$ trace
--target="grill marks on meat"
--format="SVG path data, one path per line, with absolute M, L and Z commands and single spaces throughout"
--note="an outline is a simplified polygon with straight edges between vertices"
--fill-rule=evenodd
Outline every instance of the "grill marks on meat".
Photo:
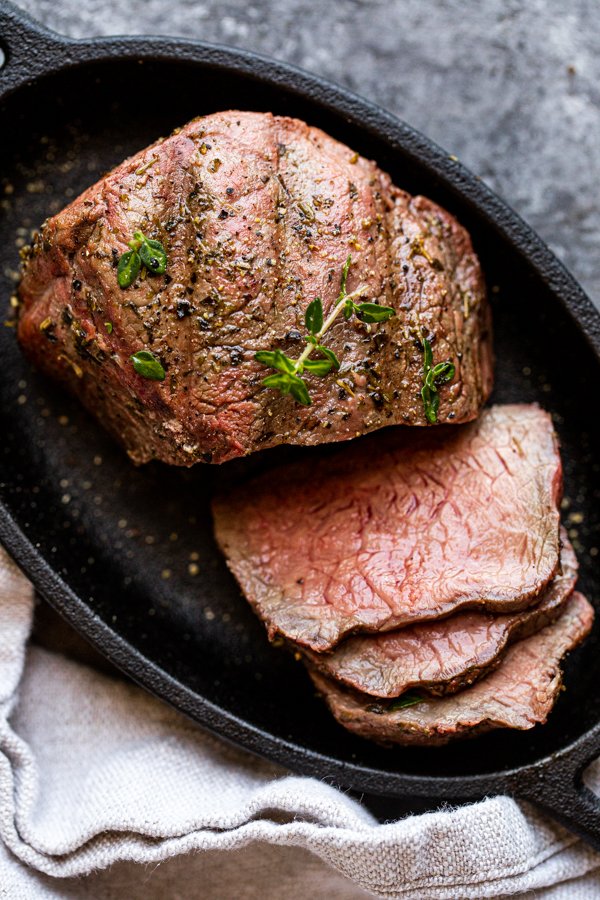
M 561 488 L 561 463 L 550 416 L 533 405 L 511 405 L 488 408 L 474 424 L 451 429 L 394 429 L 363 440 L 317 461 L 309 460 L 268 472 L 214 502 L 215 534 L 231 570 L 272 636 L 278 633 L 318 653 L 330 649 L 343 637 L 354 632 L 388 631 L 472 607 L 506 613 L 530 606 L 556 573 L 559 560 L 559 503 Z
M 424 198 L 413 198 L 396 188 L 376 166 L 306 123 L 261 113 L 227 112 L 200 118 L 128 160 L 45 224 L 26 264 L 20 290 L 22 305 L 18 333 L 23 348 L 39 368 L 64 382 L 125 446 L 136 463 L 154 458 L 180 465 L 224 460 L 281 443 L 313 444 L 347 439 L 390 423 L 425 424 L 421 399 L 422 353 L 417 337 L 421 332 L 431 339 L 435 362 L 450 358 L 457 367 L 455 382 L 441 390 L 440 423 L 474 419 L 492 387 L 491 338 L 482 276 L 467 233 L 449 214 Z M 342 372 L 309 380 L 314 406 L 306 409 L 260 385 L 267 370 L 253 359 L 256 350 L 281 347 L 296 357 L 303 348 L 305 306 L 318 295 L 328 311 L 338 295 L 342 265 L 350 252 L 353 258 L 348 290 L 365 284 L 369 298 L 394 307 L 399 314 L 371 333 L 355 320 L 338 320 L 327 337 L 345 366 Z M 164 243 L 169 258 L 167 276 L 140 279 L 124 292 L 117 285 L 115 266 L 136 229 Z M 128 357 L 144 347 L 159 356 L 168 376 L 163 383 L 148 381 L 135 373 Z
M 256 365 L 252 356 L 266 341 L 265 308 L 270 307 L 274 326 L 280 331 L 283 312 L 278 287 L 279 274 L 277 260 L 280 241 L 280 224 L 268 212 L 275 207 L 279 189 L 271 175 L 278 152 L 270 118 L 245 114 L 236 118 L 212 117 L 200 146 L 208 149 L 199 155 L 204 164 L 196 166 L 196 182 L 188 200 L 197 224 L 190 247 L 187 266 L 183 271 L 192 307 L 189 319 L 193 335 L 190 398 L 193 414 L 189 450 L 191 462 L 199 458 L 216 462 L 248 452 L 248 442 L 253 443 L 257 437 L 256 409 L 250 373 Z M 192 272 L 197 280 L 190 286 Z
M 413 688 L 432 695 L 455 693 L 482 677 L 498 665 L 509 645 L 543 628 L 558 616 L 575 586 L 578 564 L 564 528 L 561 532 L 562 547 L 560 571 L 542 594 L 538 604 L 521 612 L 497 616 L 476 612 L 460 613 L 449 618 L 378 635 L 354 637 L 342 643 L 329 654 L 319 654 L 304 650 L 306 657 L 311 664 L 326 676 L 354 689 L 380 698 L 394 698 Z
M 434 337 L 436 359 L 458 361 L 455 381 L 441 395 L 441 402 L 451 404 L 443 421 L 460 422 L 469 420 L 466 385 L 475 377 L 477 393 L 487 397 L 493 380 L 491 357 L 487 350 L 487 339 L 491 333 L 491 314 L 488 305 L 481 305 L 478 298 L 486 292 L 480 267 L 471 249 L 468 234 L 452 217 L 440 214 L 440 208 L 425 197 L 412 197 L 392 186 L 391 278 L 394 289 L 392 304 L 414 335 L 421 327 L 427 336 Z M 406 391 L 422 377 L 422 359 L 407 348 L 403 356 L 406 364 L 401 388 Z M 386 373 L 394 372 L 393 360 L 387 359 L 382 367 Z M 393 390 L 394 386 L 387 383 L 386 390 Z M 413 424 L 407 417 L 406 424 Z
M 394 710 L 357 693 L 345 689 L 315 670 L 311 670 L 311 677 L 339 723 L 358 735 L 385 743 L 429 746 L 446 743 L 454 737 L 471 736 L 498 727 L 506 727 L 523 730 L 546 721 L 562 684 L 560 660 L 584 639 L 591 629 L 594 614 L 592 605 L 579 593 L 573 593 L 557 621 L 534 635 L 510 647 L 501 665 L 486 677 L 460 693 L 447 697 L 427 700 L 410 707 Z

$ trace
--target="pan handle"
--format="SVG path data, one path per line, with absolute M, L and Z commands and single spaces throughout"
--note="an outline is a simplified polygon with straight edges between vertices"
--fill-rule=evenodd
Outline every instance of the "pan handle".
M 5 98 L 16 89 L 44 74 L 50 69 L 55 69 L 68 63 L 70 55 L 70 45 L 74 42 L 45 28 L 8 0 L 0 0 L 0 49 L 2 53 L 0 60 L 0 100 Z
M 600 728 L 596 727 L 581 741 L 557 754 L 549 760 L 528 770 L 525 782 L 520 782 L 516 791 L 520 798 L 528 800 L 580 837 L 597 850 L 600 850 L 600 796 L 596 795 L 583 781 L 583 775 L 587 767 L 600 754 Z

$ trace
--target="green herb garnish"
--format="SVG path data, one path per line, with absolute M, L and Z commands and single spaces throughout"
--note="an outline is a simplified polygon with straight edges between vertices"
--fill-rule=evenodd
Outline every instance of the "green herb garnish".
M 167 266 L 167 254 L 161 242 L 148 238 L 140 231 L 135 231 L 132 240 L 127 243 L 131 249 L 127 251 L 119 258 L 117 270 L 117 278 L 119 286 L 124 289 L 130 286 L 136 279 L 143 264 L 150 274 L 164 274 Z
M 387 708 L 387 712 L 393 712 L 416 705 L 423 702 L 426 698 L 423 697 L 413 692 L 407 692 L 402 695 L 391 702 Z
M 439 405 L 439 397 L 438 386 L 451 381 L 455 374 L 455 365 L 448 361 L 433 366 L 433 356 L 430 342 L 426 339 L 422 339 L 423 353 L 423 386 L 421 392 L 426 420 L 431 424 L 436 424 Z
M 145 238 L 141 232 L 135 232 L 134 238 L 139 239 L 143 239 L 139 249 L 139 253 L 141 261 L 152 274 L 163 274 L 166 270 L 167 260 L 167 256 L 163 246 L 159 241 Z
M 355 300 L 365 293 L 366 289 L 363 285 L 348 295 L 346 285 L 352 257 L 348 256 L 342 270 L 340 291 L 330 315 L 325 320 L 321 298 L 315 298 L 308 306 L 305 313 L 306 340 L 307 345 L 298 359 L 292 359 L 278 349 L 271 351 L 258 351 L 254 358 L 258 361 L 276 370 L 276 374 L 268 376 L 261 383 L 266 387 L 278 390 L 284 395 L 290 394 L 296 401 L 305 406 L 312 405 L 307 383 L 301 376 L 305 373 L 321 377 L 326 376 L 332 369 L 337 370 L 341 367 L 335 352 L 323 345 L 322 339 L 341 312 L 347 320 L 354 314 L 363 323 L 377 323 L 385 321 L 395 314 L 394 309 L 371 302 L 356 303 Z M 308 358 L 315 352 L 322 358 L 314 359 Z
M 117 272 L 117 278 L 119 286 L 123 289 L 129 287 L 135 280 L 140 272 L 141 264 L 141 259 L 137 251 L 133 250 L 127 251 L 119 258 Z
M 426 698 L 419 695 L 412 691 L 408 691 L 390 702 L 384 701 L 370 704 L 366 707 L 367 711 L 379 715 L 383 715 L 391 713 L 422 703 Z
M 104 323 L 106 330 L 109 335 L 112 334 L 113 328 L 113 322 L 109 321 L 104 322 Z
M 141 350 L 129 357 L 133 363 L 133 367 L 138 374 L 147 379 L 161 381 L 165 380 L 165 371 L 159 359 L 150 351 L 145 350 Z

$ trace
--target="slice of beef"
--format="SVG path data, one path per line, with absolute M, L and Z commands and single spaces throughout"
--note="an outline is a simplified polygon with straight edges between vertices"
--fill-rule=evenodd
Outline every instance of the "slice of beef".
M 392 423 L 426 425 L 421 398 L 423 353 L 419 338 L 430 339 L 435 363 L 451 359 L 457 369 L 454 380 L 440 388 L 439 423 L 474 419 L 492 387 L 490 318 L 481 271 L 467 234 L 451 215 L 428 200 L 401 192 L 377 166 L 303 121 L 235 110 L 197 119 L 128 160 L 45 223 L 26 262 L 19 293 L 22 304 L 18 332 L 23 349 L 39 369 L 64 382 L 141 463 L 154 458 L 184 466 L 200 461 L 219 462 L 281 443 L 308 444 L 345 440 Z M 294 358 L 304 350 L 304 315 L 309 302 L 320 295 L 327 314 L 338 297 L 342 268 L 348 254 L 353 256 L 347 289 L 364 288 L 364 298 L 394 306 L 397 316 L 373 328 L 340 316 L 326 340 L 342 361 L 342 370 L 321 378 L 308 375 L 312 406 L 306 408 L 260 383 L 271 372 L 253 358 L 256 351 L 281 348 Z M 124 291 L 117 284 L 116 263 L 137 230 L 163 243 L 169 257 L 166 276 L 140 277 Z M 135 372 L 130 356 L 145 348 L 159 359 L 167 375 L 164 381 L 148 380 Z
M 557 621 L 534 635 L 513 645 L 498 668 L 477 683 L 452 696 L 425 700 L 412 706 L 394 709 L 394 703 L 399 704 L 402 699 L 386 703 L 374 703 L 372 698 L 344 688 L 315 670 L 311 670 L 311 677 L 338 722 L 355 734 L 381 742 L 408 745 L 439 745 L 457 737 L 471 736 L 496 728 L 528 729 L 545 722 L 562 686 L 560 660 L 588 634 L 592 626 L 594 614 L 593 607 L 580 593 L 573 593 Z
M 245 595 L 274 637 L 277 633 L 316 651 L 328 650 L 349 633 L 387 631 L 419 621 L 439 618 L 468 607 L 507 613 L 531 605 L 554 575 L 559 561 L 559 503 L 561 490 L 561 462 L 550 416 L 534 405 L 506 405 L 486 409 L 476 423 L 452 428 L 392 429 L 331 452 L 317 462 L 314 457 L 274 469 L 214 500 L 215 535 Z
M 560 535 L 562 544 L 560 570 L 541 595 L 539 603 L 520 612 L 498 616 L 477 612 L 459 613 L 448 618 L 377 635 L 358 636 L 341 643 L 330 653 L 319 654 L 308 650 L 303 651 L 310 663 L 325 675 L 366 694 L 383 698 L 394 698 L 413 688 L 430 695 L 450 694 L 465 688 L 488 673 L 500 663 L 509 645 L 534 633 L 555 620 L 574 588 L 577 577 L 577 560 L 563 528 Z

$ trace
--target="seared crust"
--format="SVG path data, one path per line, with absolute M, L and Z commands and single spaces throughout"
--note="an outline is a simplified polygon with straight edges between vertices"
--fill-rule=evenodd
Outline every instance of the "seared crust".
M 475 419 L 492 386 L 491 332 L 483 278 L 468 235 L 450 214 L 423 198 L 413 198 L 394 187 L 378 167 L 320 131 L 297 120 L 258 113 L 232 111 L 199 118 L 120 165 L 44 225 L 25 266 L 19 292 L 22 305 L 18 333 L 23 349 L 38 368 L 64 382 L 120 441 L 136 463 L 156 459 L 178 465 L 222 461 L 281 443 L 309 445 L 348 439 L 390 423 L 426 425 L 420 395 L 423 356 L 418 335 L 431 339 L 435 362 L 452 359 L 457 377 L 441 391 L 440 423 Z M 257 350 L 279 347 L 296 357 L 303 349 L 305 307 L 319 295 L 327 313 L 338 295 L 342 265 L 350 252 L 353 259 L 348 288 L 364 285 L 369 298 L 393 306 L 398 314 L 372 333 L 355 319 L 337 321 L 327 340 L 343 362 L 343 372 L 309 380 L 313 405 L 307 409 L 261 385 L 267 370 L 253 359 Z M 164 244 L 168 254 L 167 276 L 139 279 L 125 291 L 117 286 L 115 264 L 137 229 Z M 145 347 L 159 357 L 168 376 L 163 382 L 145 380 L 133 370 L 130 355 Z

